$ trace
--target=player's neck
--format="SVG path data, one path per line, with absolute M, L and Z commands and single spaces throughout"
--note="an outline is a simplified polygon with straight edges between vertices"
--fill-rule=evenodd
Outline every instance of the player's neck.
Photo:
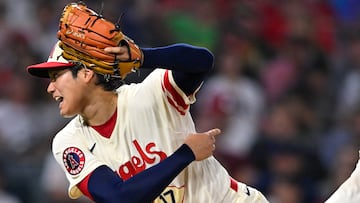
M 104 124 L 105 122 L 109 120 L 116 110 L 117 106 L 117 94 L 116 94 L 112 92 L 104 92 L 99 95 L 97 95 L 92 99 L 90 104 L 85 107 L 82 114 L 81 115 L 84 119 L 88 125 L 96 126 Z

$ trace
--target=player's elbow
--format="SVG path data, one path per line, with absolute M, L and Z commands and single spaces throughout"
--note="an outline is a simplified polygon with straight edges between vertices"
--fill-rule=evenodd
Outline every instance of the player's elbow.
M 199 72 L 204 73 L 212 71 L 214 64 L 214 56 L 212 52 L 208 49 L 204 47 L 201 47 L 188 44 L 181 43 L 176 47 L 179 49 L 178 52 L 183 57 L 179 57 L 183 60 L 187 61 L 187 64 L 191 64 L 192 67 L 196 67 L 196 72 Z
M 204 72 L 208 72 L 212 71 L 212 70 L 214 66 L 214 56 L 211 51 L 205 48 L 201 48 L 201 51 L 202 57 L 204 61 L 203 68 Z

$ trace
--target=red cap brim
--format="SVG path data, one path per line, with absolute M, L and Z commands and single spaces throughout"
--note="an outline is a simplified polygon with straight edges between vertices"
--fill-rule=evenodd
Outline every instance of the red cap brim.
M 48 70 L 64 69 L 67 68 L 74 66 L 74 64 L 72 63 L 54 62 L 45 62 L 43 63 L 37 64 L 29 66 L 27 68 L 28 73 L 34 76 L 44 78 L 49 78 Z

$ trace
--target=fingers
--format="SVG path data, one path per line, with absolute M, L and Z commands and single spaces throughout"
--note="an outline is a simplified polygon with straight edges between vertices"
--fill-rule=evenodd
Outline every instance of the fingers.
M 108 47 L 104 48 L 104 51 L 109 53 L 116 54 L 122 54 L 127 53 L 128 50 L 127 47 L 123 46 L 119 47 Z
M 104 51 L 109 53 L 110 54 L 114 54 L 116 55 L 116 59 L 124 61 L 128 60 L 130 56 L 129 57 L 128 48 L 124 46 L 120 46 L 122 47 L 106 47 L 104 50 Z
M 212 129 L 206 132 L 210 138 L 212 142 L 212 147 L 213 149 L 212 148 L 213 152 L 216 148 L 215 142 L 216 142 L 215 136 L 219 135 L 221 132 L 221 130 L 217 128 L 213 129 Z
M 216 128 L 208 131 L 207 132 L 190 134 L 186 138 L 184 142 L 186 144 L 191 148 L 195 156 L 195 160 L 200 161 L 212 155 L 216 147 L 215 144 L 216 140 L 216 136 L 220 134 L 221 130 Z
M 103 50 L 106 52 L 110 53 L 119 54 L 121 51 L 120 47 L 107 47 Z
M 217 128 L 213 129 L 212 129 L 206 132 L 208 135 L 215 138 L 215 136 L 219 135 L 221 132 L 221 130 Z

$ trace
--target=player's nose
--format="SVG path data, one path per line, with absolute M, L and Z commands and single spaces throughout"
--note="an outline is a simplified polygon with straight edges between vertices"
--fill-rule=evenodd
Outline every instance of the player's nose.
M 54 82 L 50 82 L 47 88 L 47 92 L 50 94 L 52 94 L 56 91 L 55 90 Z

